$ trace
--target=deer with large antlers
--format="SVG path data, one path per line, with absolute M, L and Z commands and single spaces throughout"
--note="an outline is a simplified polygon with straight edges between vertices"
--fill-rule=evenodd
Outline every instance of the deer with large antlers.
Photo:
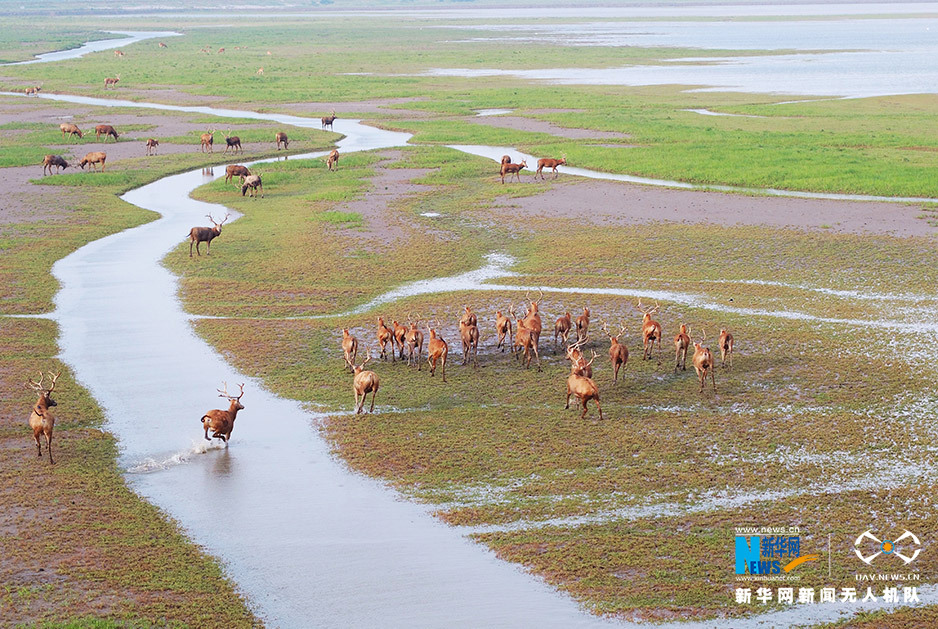
M 512 305 L 509 309 L 510 314 L 515 318 L 515 325 L 516 329 L 514 343 L 512 351 L 519 357 L 526 368 L 530 367 L 532 358 L 536 358 L 538 371 L 541 371 L 541 366 L 539 358 L 538 349 L 533 330 L 528 327 L 527 319 L 519 319 L 515 313 Z
M 351 335 L 349 329 L 345 328 L 343 331 L 342 348 L 347 365 L 351 368 L 357 358 L 358 346 L 358 341 L 355 337 Z
M 354 375 L 353 386 L 355 397 L 356 414 L 362 413 L 364 404 L 368 393 L 372 393 L 372 398 L 369 412 L 373 414 L 376 394 L 379 388 L 379 378 L 375 372 L 367 370 L 363 370 L 364 366 L 372 359 L 370 350 L 367 357 L 361 365 L 355 365 L 350 361 L 347 365 L 351 368 Z
M 591 367 L 592 363 L 586 361 L 585 357 L 582 351 L 582 346 L 589 341 L 589 337 L 584 338 L 584 339 L 566 347 L 566 358 L 571 362 L 571 373 L 592 379 L 593 372 Z
M 337 117 L 336 114 L 335 109 L 332 109 L 332 112 L 330 116 L 324 116 L 320 119 L 322 124 L 321 128 L 324 129 L 328 126 L 331 130 L 334 122 Z
M 570 312 L 565 312 L 565 314 L 557 319 L 554 326 L 554 345 L 557 345 L 558 337 L 565 346 L 568 341 L 568 337 L 572 327 L 572 317 Z
M 387 360 L 387 353 L 388 345 L 390 345 L 392 363 L 395 359 L 394 344 L 394 338 L 393 333 L 389 327 L 385 323 L 383 317 L 377 317 L 378 326 L 376 332 L 377 339 L 380 347 L 380 352 L 379 357 L 383 360 Z
M 583 313 L 577 317 L 575 321 L 578 341 L 583 338 L 585 338 L 588 334 L 590 319 L 590 310 L 587 306 L 583 308 Z
M 583 405 L 583 412 L 580 419 L 585 419 L 588 411 L 587 402 L 594 399 L 599 412 L 600 420 L 603 419 L 599 398 L 598 387 L 591 378 L 573 372 L 568 376 L 567 383 L 567 392 L 565 409 L 569 409 L 570 396 L 574 397 Z M 592 358 L 586 366 L 590 366 L 597 356 L 593 351 Z
M 199 246 L 201 242 L 207 242 L 207 255 L 210 255 L 210 242 L 221 234 L 223 224 L 228 220 L 230 214 L 226 214 L 224 218 L 220 223 L 215 221 L 211 215 L 207 215 L 214 227 L 192 227 L 189 234 L 190 244 L 190 259 L 192 256 L 192 247 L 194 242 L 197 254 L 200 256 Z
M 660 323 L 652 319 L 652 315 L 658 312 L 660 308 L 657 301 L 654 307 L 646 310 L 641 304 L 641 300 L 639 297 L 637 308 L 643 314 L 642 327 L 643 349 L 643 360 L 650 359 L 656 340 L 658 344 L 659 353 L 662 333 L 662 329 Z
M 422 349 L 424 338 L 423 332 L 418 329 L 419 318 L 410 322 L 410 327 L 407 331 L 405 338 L 408 348 L 408 364 L 417 366 L 420 372 L 422 365 L 421 366 Z
M 674 337 L 675 355 L 675 363 L 674 372 L 676 373 L 679 368 L 686 371 L 686 355 L 690 345 L 690 337 L 689 337 L 686 324 L 681 324 L 679 334 Z
M 391 322 L 393 327 L 392 332 L 392 352 L 395 352 L 395 347 L 399 347 L 399 356 L 400 360 L 404 361 L 404 356 L 407 328 L 407 327 L 400 324 L 396 319 Z
M 617 380 L 619 369 L 627 364 L 629 353 L 628 348 L 623 344 L 619 342 L 619 337 L 626 332 L 626 327 L 624 327 L 615 335 L 611 334 L 605 321 L 602 321 L 602 327 L 610 341 L 609 356 L 614 372 L 614 382 L 618 381 Z
M 438 362 L 441 362 L 443 383 L 446 383 L 445 374 L 445 366 L 448 353 L 448 345 L 442 337 L 437 336 L 435 328 L 431 328 L 429 322 L 427 322 L 427 328 L 429 336 L 428 345 L 428 363 L 430 366 L 430 375 L 433 376 Z
M 725 368 L 727 365 L 727 359 L 729 359 L 729 366 L 732 367 L 732 357 L 734 345 L 734 336 L 725 328 L 720 330 L 719 344 L 721 356 L 721 367 Z
M 699 392 L 703 392 L 706 379 L 708 372 L 711 377 L 714 393 L 716 392 L 713 358 L 709 348 L 701 346 L 706 339 L 706 334 L 703 330 L 702 338 L 698 341 L 694 341 L 694 348 L 695 352 L 692 359 L 694 366 L 700 382 Z
M 37 449 L 37 456 L 42 457 L 40 435 L 45 435 L 50 464 L 54 464 L 51 446 L 55 420 L 50 408 L 58 405 L 51 395 L 55 387 L 59 374 L 49 373 L 51 384 L 47 387 L 42 384 L 47 374 L 40 373 L 40 380 L 36 382 L 30 379 L 25 384 L 26 388 L 33 390 L 39 397 L 33 407 L 29 420 L 29 425 L 32 430 Z
M 502 314 L 502 310 L 498 310 L 496 313 L 496 320 L 495 324 L 497 336 L 497 342 L 496 349 L 501 348 L 502 352 L 504 352 L 507 345 L 506 342 L 506 338 L 510 342 L 513 336 L 511 318 Z
M 239 385 L 240 391 L 238 397 L 227 394 L 227 384 L 223 382 L 223 389 L 217 389 L 219 396 L 227 398 L 230 403 L 228 410 L 214 409 L 209 411 L 202 416 L 201 421 L 204 427 L 204 436 L 207 441 L 211 441 L 209 430 L 213 431 L 212 438 L 222 439 L 227 447 L 238 411 L 245 409 L 240 401 L 243 394 L 243 383 Z

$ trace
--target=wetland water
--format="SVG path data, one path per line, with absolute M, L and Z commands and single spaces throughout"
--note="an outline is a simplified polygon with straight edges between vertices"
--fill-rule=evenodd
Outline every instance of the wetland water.
M 84 44 L 77 48 L 40 54 L 33 59 L 19 62 L 10 63 L 1 65 L 27 65 L 60 61 L 78 58 L 90 53 L 117 48 L 125 47 L 135 43 L 149 39 L 174 37 L 182 35 L 180 33 L 169 31 L 104 31 L 113 34 L 123 35 L 127 37 L 92 41 Z

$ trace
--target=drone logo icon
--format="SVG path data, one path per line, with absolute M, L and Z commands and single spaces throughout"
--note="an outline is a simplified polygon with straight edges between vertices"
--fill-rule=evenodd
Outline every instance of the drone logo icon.
M 922 546 L 919 538 L 913 533 L 907 530 L 898 538 L 894 541 L 888 540 L 881 540 L 874 536 L 870 530 L 867 530 L 858 537 L 854 543 L 856 556 L 866 564 L 870 565 L 873 560 L 881 554 L 894 555 L 903 560 L 906 566 L 915 560 L 921 551 L 921 548 L 916 548 L 913 553 L 909 556 L 902 554 L 897 548 L 903 540 L 910 538 L 912 543 L 916 546 Z M 859 548 L 864 544 L 864 539 L 868 539 L 879 545 L 878 550 L 870 555 L 864 555 Z

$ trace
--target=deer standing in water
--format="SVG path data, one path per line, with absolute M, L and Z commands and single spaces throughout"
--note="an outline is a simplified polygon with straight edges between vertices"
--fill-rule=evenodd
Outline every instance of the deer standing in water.
M 204 436 L 207 441 L 212 441 L 208 434 L 209 430 L 213 431 L 212 438 L 222 439 L 227 447 L 238 411 L 245 408 L 240 401 L 243 394 L 243 383 L 239 385 L 240 391 L 239 396 L 232 396 L 227 393 L 227 385 L 223 382 L 223 389 L 217 389 L 220 397 L 226 397 L 230 401 L 229 410 L 214 409 L 209 411 L 202 416 L 201 421 L 204 427 Z
M 336 113 L 334 108 L 330 116 L 324 116 L 320 119 L 322 124 L 321 128 L 324 129 L 328 126 L 331 131 L 334 122 L 337 117 Z
M 45 435 L 50 464 L 54 464 L 51 445 L 55 421 L 52 413 L 49 409 L 57 405 L 51 394 L 55 388 L 56 382 L 60 374 L 49 373 L 51 384 L 47 387 L 42 384 L 46 375 L 40 372 L 40 379 L 38 383 L 31 379 L 25 384 L 26 388 L 33 390 L 39 397 L 33 407 L 29 420 L 29 425 L 32 430 L 37 449 L 37 456 L 42 457 L 40 435 Z

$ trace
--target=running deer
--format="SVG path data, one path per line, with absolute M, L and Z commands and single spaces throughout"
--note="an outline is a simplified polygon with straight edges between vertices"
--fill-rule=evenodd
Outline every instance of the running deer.
M 283 149 L 286 150 L 289 142 L 287 134 L 284 132 L 278 132 L 275 137 L 276 140 L 277 150 L 281 150 L 281 144 L 283 145 Z
M 355 396 L 356 415 L 362 413 L 364 404 L 368 393 L 372 393 L 372 398 L 369 413 L 373 413 L 376 395 L 379 388 L 379 379 L 376 373 L 372 371 L 363 369 L 366 364 L 372 359 L 371 354 L 369 350 L 367 358 L 359 365 L 354 365 L 352 361 L 347 361 L 354 375 L 353 382 L 353 389 Z
M 522 160 L 519 164 L 509 163 L 502 162 L 500 170 L 501 182 L 505 184 L 505 176 L 509 175 L 509 183 L 511 180 L 511 176 L 514 175 L 519 183 L 521 182 L 520 175 L 520 170 L 526 168 L 526 161 Z
M 646 310 L 641 303 L 639 298 L 637 308 L 643 315 L 642 326 L 643 348 L 643 360 L 650 359 L 656 340 L 658 344 L 659 353 L 662 331 L 661 325 L 652 319 L 652 315 L 658 312 L 660 308 L 657 301 L 655 306 Z
M 239 136 L 229 136 L 230 130 L 229 128 L 225 134 L 226 148 L 224 153 L 227 153 L 229 149 L 234 149 L 234 153 L 240 152 L 243 153 L 243 150 L 241 146 L 241 142 Z
M 464 313 L 460 319 L 460 323 L 464 323 L 469 325 L 478 326 L 478 320 L 476 314 L 472 310 L 470 306 L 466 305 L 464 307 Z
M 45 177 L 47 168 L 49 174 L 52 175 L 52 167 L 56 167 L 56 174 L 58 174 L 60 169 L 68 168 L 69 165 L 62 155 L 45 155 L 42 162 L 43 168 L 43 174 Z
M 358 341 L 355 337 L 351 335 L 349 329 L 345 328 L 343 331 L 342 348 L 345 360 L 348 366 L 352 369 L 352 364 L 356 361 L 358 349 Z
M 706 339 L 706 334 L 704 330 L 700 341 L 694 341 L 694 348 L 695 352 L 692 359 L 694 366 L 700 382 L 699 392 L 703 392 L 706 379 L 708 372 L 711 377 L 714 393 L 716 392 L 713 358 L 709 348 L 701 346 Z
M 617 380 L 619 369 L 627 364 L 629 356 L 628 348 L 623 344 L 619 342 L 619 337 L 627 331 L 625 326 L 615 335 L 611 334 L 605 321 L 603 321 L 602 327 L 610 341 L 609 356 L 614 372 L 614 382 L 618 381 Z
M 604 420 L 600 404 L 598 388 L 594 381 L 590 378 L 576 373 L 572 373 L 568 376 L 567 383 L 567 392 L 565 409 L 569 409 L 570 396 L 574 397 L 582 404 L 583 412 L 580 419 L 585 419 L 588 411 L 587 402 L 594 399 L 599 412 L 600 420 Z M 586 366 L 590 366 L 597 356 L 593 351 L 592 358 Z
M 679 334 L 674 337 L 675 355 L 675 364 L 674 371 L 675 373 L 680 369 L 686 371 L 686 355 L 690 345 L 690 337 L 689 337 L 686 324 L 681 324 Z
M 422 349 L 424 338 L 423 332 L 418 329 L 419 318 L 415 320 L 410 316 L 411 322 L 405 338 L 408 346 L 408 364 L 417 366 L 419 372 L 422 366 L 420 362 L 422 355 Z
M 732 367 L 732 358 L 734 343 L 734 336 L 725 328 L 720 331 L 719 343 L 721 356 L 721 367 L 724 368 L 727 366 L 727 359 L 729 359 L 729 366 Z
M 531 331 L 533 342 L 536 348 L 539 344 L 539 337 L 542 331 L 542 320 L 539 311 L 539 305 L 543 297 L 543 292 L 539 290 L 539 296 L 537 300 L 531 302 L 524 320 L 526 327 Z
M 330 116 L 323 116 L 321 119 L 321 124 L 322 122 L 321 128 L 324 129 L 328 126 L 332 130 L 333 123 L 337 117 L 336 113 L 334 108 Z
M 431 328 L 428 320 L 427 327 L 429 336 L 428 345 L 428 363 L 430 366 L 430 376 L 434 376 L 437 363 L 440 362 L 442 370 L 442 379 L 444 383 L 446 382 L 445 373 L 445 366 L 448 353 L 448 345 L 444 339 L 436 334 L 436 328 Z
M 579 315 L 575 320 L 578 341 L 583 338 L 585 338 L 588 334 L 590 319 L 590 309 L 587 307 L 583 307 L 583 314 Z
M 117 143 L 118 139 L 118 134 L 112 125 L 103 124 L 95 126 L 96 140 L 97 142 L 99 140 L 101 135 L 105 135 L 105 142 L 107 142 L 108 137 L 113 137 Z
M 392 363 L 394 360 L 394 345 L 393 334 L 391 330 L 385 323 L 383 317 L 377 317 L 378 326 L 376 332 L 377 339 L 380 347 L 380 352 L 379 357 L 385 361 L 387 358 L 387 347 L 389 343 L 391 347 L 391 353 Z
M 156 155 L 156 149 L 159 145 L 159 141 L 154 138 L 148 138 L 146 142 L 146 156 Z
M 201 152 L 206 152 L 206 148 L 210 153 L 213 153 L 214 134 L 217 130 L 213 128 L 210 132 L 201 134 L 200 139 L 201 144 L 200 148 Z
M 327 166 L 330 171 L 335 171 L 337 168 L 337 164 L 339 160 L 340 155 L 338 150 L 334 148 L 330 153 L 327 158 Z
M 559 158 L 561 159 L 543 158 L 538 160 L 537 165 L 537 169 L 535 175 L 535 179 L 539 174 L 543 180 L 545 178 L 542 172 L 544 168 L 551 168 L 556 178 L 560 176 L 557 170 L 558 166 L 566 164 L 566 157 Z
M 210 242 L 221 234 L 223 224 L 229 219 L 229 214 L 226 214 L 224 218 L 220 223 L 215 221 L 210 214 L 206 215 L 215 227 L 192 227 L 189 234 L 190 244 L 190 259 L 192 255 L 193 242 L 195 244 L 196 252 L 200 256 L 199 246 L 201 242 L 207 242 L 207 255 L 210 255 Z
M 395 347 L 399 348 L 399 356 L 400 360 L 404 361 L 404 356 L 407 328 L 407 327 L 401 324 L 396 320 L 392 320 L 392 352 L 395 352 Z
M 77 125 L 70 123 L 63 123 L 59 125 L 63 135 L 63 142 L 67 135 L 69 140 L 74 135 L 78 135 L 78 138 L 83 138 L 83 134 Z
M 590 340 L 587 336 L 586 338 L 571 345 L 568 345 L 566 349 L 566 357 L 571 363 L 571 373 L 590 378 L 592 378 L 593 373 L 591 363 L 587 363 L 585 356 L 582 351 L 582 346 Z
M 497 335 L 497 342 L 496 349 L 500 348 L 503 353 L 506 347 L 506 336 L 509 343 L 511 342 L 513 334 L 512 327 L 511 318 L 502 314 L 502 310 L 498 310 L 496 313 L 496 319 L 495 324 Z
M 554 345 L 557 346 L 558 336 L 564 345 L 566 345 L 568 341 L 568 337 L 572 327 L 572 316 L 570 312 L 565 312 L 565 314 L 557 319 L 554 326 Z
M 462 364 L 467 365 L 472 355 L 474 367 L 478 367 L 478 347 L 480 338 L 478 326 L 475 324 L 476 319 L 467 306 L 467 311 L 472 314 L 471 318 L 464 318 L 459 321 L 459 328 L 463 349 L 463 359 Z
M 243 394 L 243 383 L 239 385 L 240 391 L 239 396 L 232 396 L 227 393 L 227 384 L 223 382 L 223 389 L 217 389 L 219 396 L 227 398 L 230 403 L 228 410 L 214 409 L 209 411 L 202 416 L 201 421 L 204 427 L 204 439 L 210 442 L 209 429 L 213 431 L 212 438 L 222 439 L 227 447 L 238 411 L 245 409 L 240 401 Z
M 537 358 L 537 366 L 539 373 L 541 370 L 541 366 L 539 358 L 537 343 L 534 339 L 533 331 L 528 326 L 527 320 L 518 318 L 515 314 L 512 305 L 509 309 L 510 314 L 515 318 L 515 337 L 512 351 L 519 357 L 524 365 L 528 369 L 533 358 Z
M 104 89 L 106 89 L 110 86 L 113 86 L 116 90 L 116 85 L 120 79 L 120 74 L 117 74 L 116 77 L 109 77 L 105 78 L 104 83 Z
M 37 448 L 37 456 L 42 457 L 40 435 L 45 435 L 50 464 L 54 464 L 51 446 L 55 420 L 50 408 L 58 405 L 51 395 L 60 374 L 48 373 L 52 383 L 47 387 L 42 384 L 46 375 L 40 371 L 40 381 L 36 382 L 30 379 L 25 384 L 26 388 L 31 389 L 37 394 L 38 398 L 32 409 L 29 419 L 29 426 L 33 431 L 33 435 Z

